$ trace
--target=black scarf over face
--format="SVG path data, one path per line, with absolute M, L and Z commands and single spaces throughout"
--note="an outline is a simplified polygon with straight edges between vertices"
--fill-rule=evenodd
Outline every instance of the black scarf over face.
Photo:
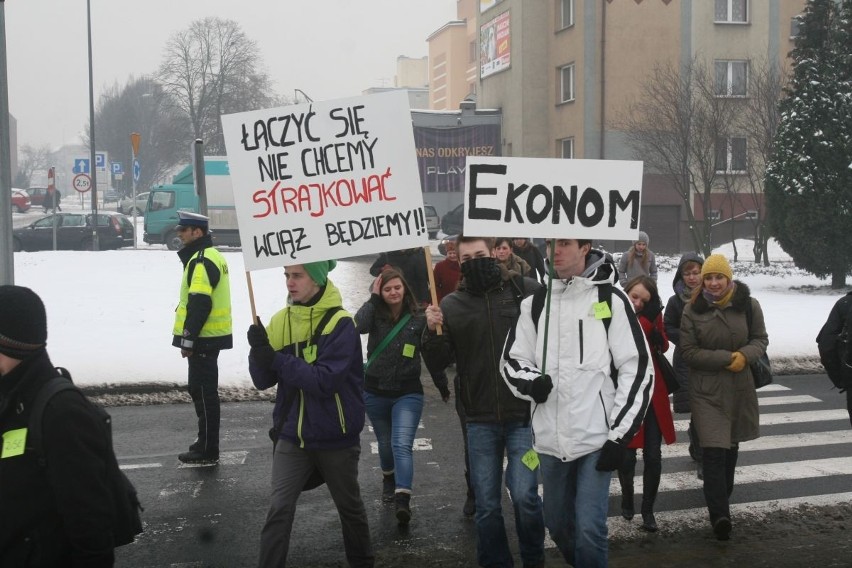
M 483 293 L 499 284 L 502 278 L 501 272 L 495 258 L 491 257 L 480 257 L 471 259 L 461 263 L 460 269 L 468 288 L 475 293 Z

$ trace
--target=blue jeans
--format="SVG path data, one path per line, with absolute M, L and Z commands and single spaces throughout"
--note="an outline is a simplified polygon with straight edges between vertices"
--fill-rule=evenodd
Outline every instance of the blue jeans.
M 524 564 L 534 565 L 544 561 L 544 523 L 541 499 L 538 494 L 538 472 L 530 470 L 520 459 L 533 447 L 530 427 L 522 422 L 496 423 L 467 422 L 466 426 L 468 438 L 471 482 L 476 496 L 476 508 L 475 521 L 477 536 L 477 557 L 480 567 L 510 567 L 514 565 L 508 542 L 501 506 L 502 496 L 503 458 L 505 453 L 508 461 L 505 476 L 505 483 L 512 501 L 521 557 Z
M 384 474 L 394 473 L 396 489 L 411 493 L 413 481 L 413 460 L 412 451 L 414 439 L 420 420 L 424 403 L 423 394 L 407 394 L 397 398 L 385 397 L 366 392 L 364 396 L 367 414 L 372 424 L 377 439 L 381 470 Z
M 544 508 L 545 522 L 551 537 L 568 563 L 578 568 L 606 568 L 608 560 L 607 519 L 609 489 L 612 473 L 595 470 L 600 451 L 596 451 L 573 461 L 564 462 L 558 458 L 548 455 L 539 455 L 544 489 Z

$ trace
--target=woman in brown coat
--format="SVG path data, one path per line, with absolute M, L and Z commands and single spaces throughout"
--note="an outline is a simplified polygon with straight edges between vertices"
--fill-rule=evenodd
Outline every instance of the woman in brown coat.
M 691 302 L 685 306 L 681 323 L 681 342 L 682 356 L 689 368 L 689 392 L 692 415 L 703 452 L 704 494 L 714 532 L 719 540 L 727 540 L 731 531 L 729 499 L 733 489 L 739 442 L 759 438 L 759 414 L 757 397 L 749 365 L 765 353 L 768 341 L 762 310 L 744 283 L 733 280 L 731 267 L 723 255 L 715 254 L 708 257 L 702 267 L 702 283 L 696 290 Z M 747 315 L 749 305 L 752 313 L 750 330 Z

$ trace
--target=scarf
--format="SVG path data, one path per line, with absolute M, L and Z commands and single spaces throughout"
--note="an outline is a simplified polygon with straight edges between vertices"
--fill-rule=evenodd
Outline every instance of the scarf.
M 706 288 L 702 290 L 703 297 L 711 304 L 713 304 L 720 308 L 722 308 L 726 306 L 732 297 L 735 290 L 735 285 L 733 281 L 730 281 L 728 286 L 724 289 L 720 295 L 716 296 L 710 293 Z
M 465 281 L 466 286 L 474 293 L 483 293 L 494 287 L 501 282 L 502 278 L 500 269 L 494 257 L 482 257 L 468 260 L 462 263 L 460 268 Z

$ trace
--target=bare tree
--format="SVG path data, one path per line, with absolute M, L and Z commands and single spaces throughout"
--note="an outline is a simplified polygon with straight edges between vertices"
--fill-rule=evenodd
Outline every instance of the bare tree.
M 33 146 L 28 144 L 21 147 L 19 154 L 18 170 L 15 182 L 15 187 L 27 187 L 31 185 L 32 177 L 35 172 L 45 170 L 49 167 L 49 159 L 51 152 L 49 145 Z
M 108 152 L 111 160 L 120 162 L 124 165 L 125 177 L 116 187 L 129 194 L 132 184 L 132 153 L 130 139 L 130 133 L 138 132 L 141 136 L 138 158 L 142 167 L 137 188 L 144 188 L 166 181 L 167 176 L 177 164 L 189 161 L 189 140 L 185 117 L 177 113 L 160 85 L 150 78 L 135 79 L 131 77 L 125 86 L 113 85 L 101 94 L 97 105 L 95 121 L 95 137 L 97 149 Z M 82 139 L 85 145 L 89 146 L 88 127 Z
M 718 163 L 720 143 L 724 143 L 732 135 L 738 101 L 731 97 L 719 96 L 715 74 L 697 58 L 682 66 L 668 65 L 656 66 L 650 77 L 642 86 L 641 96 L 617 121 L 617 127 L 624 132 L 637 158 L 643 160 L 649 170 L 664 177 L 678 194 L 684 204 L 690 233 L 695 249 L 707 255 L 712 251 L 713 221 L 710 217 L 711 195 L 717 189 L 724 187 L 727 168 L 720 168 Z M 696 203 L 704 213 L 700 224 L 695 217 Z
M 159 71 L 159 80 L 177 110 L 187 118 L 192 138 L 204 140 L 206 154 L 225 154 L 220 115 L 271 106 L 275 101 L 268 76 L 262 69 L 256 43 L 247 37 L 236 22 L 213 17 L 194 21 L 187 29 L 175 33 L 168 42 Z

